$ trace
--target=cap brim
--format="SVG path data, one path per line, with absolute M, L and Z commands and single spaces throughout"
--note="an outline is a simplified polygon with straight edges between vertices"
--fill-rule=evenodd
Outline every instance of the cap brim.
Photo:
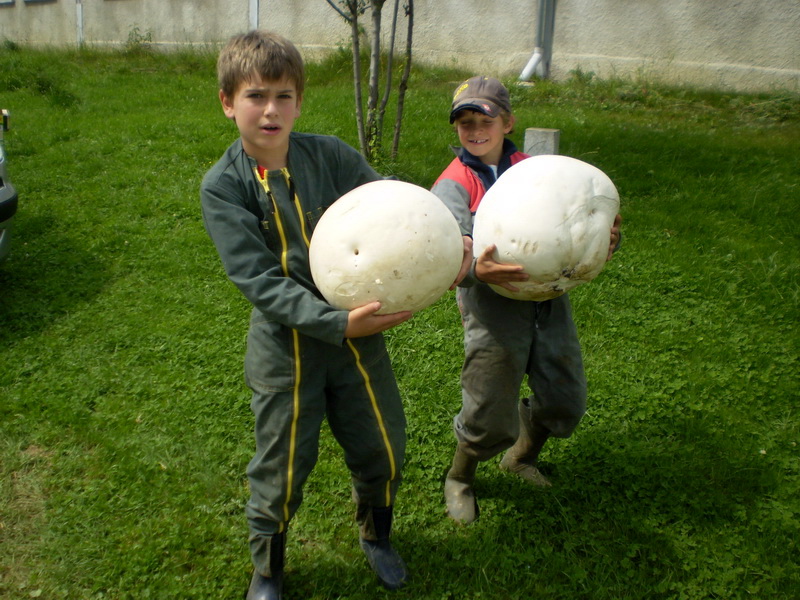
M 493 118 L 498 116 L 500 113 L 500 108 L 495 103 L 479 99 L 465 99 L 467 100 L 460 101 L 457 106 L 452 109 L 450 115 L 450 123 L 452 124 L 455 120 L 457 113 L 458 113 L 464 110 L 471 110 L 482 113 Z

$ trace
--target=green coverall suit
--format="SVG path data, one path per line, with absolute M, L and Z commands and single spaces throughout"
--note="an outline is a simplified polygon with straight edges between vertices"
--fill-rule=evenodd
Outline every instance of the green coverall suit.
M 308 258 L 308 244 L 319 217 L 338 198 L 361 184 L 382 179 L 358 153 L 335 137 L 292 132 L 286 169 L 263 172 L 243 150 L 241 140 L 234 143 L 205 177 L 200 191 L 204 222 L 222 260 L 227 275 L 253 305 L 245 361 L 246 382 L 251 389 L 255 426 L 256 452 L 247 470 L 252 494 L 246 510 L 250 529 L 250 546 L 254 566 L 263 576 L 270 576 L 270 537 L 283 532 L 302 501 L 304 484 L 317 459 L 321 423 L 326 416 L 333 434 L 342 448 L 349 469 L 363 537 L 370 535 L 370 508 L 392 506 L 401 477 L 405 445 L 405 420 L 400 397 L 382 334 L 345 340 L 348 312 L 331 307 L 322 298 L 311 277 Z

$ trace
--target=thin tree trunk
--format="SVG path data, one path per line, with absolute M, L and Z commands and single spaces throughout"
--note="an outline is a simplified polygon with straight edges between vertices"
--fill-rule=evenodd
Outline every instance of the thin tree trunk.
M 380 141 L 377 126 L 377 112 L 379 89 L 381 38 L 380 40 L 382 6 L 385 0 L 372 0 L 371 4 L 372 12 L 372 32 L 369 77 L 368 103 L 367 108 L 366 132 L 369 159 L 379 150 Z
M 393 79 L 393 68 L 397 22 L 400 0 L 395 0 L 393 10 L 392 21 L 388 51 L 386 71 L 386 77 L 383 96 L 382 96 L 378 114 L 378 119 L 377 130 L 380 137 L 383 137 L 385 113 L 388 101 L 390 97 Z
M 383 94 L 379 89 L 381 72 L 381 13 L 386 0 L 338 0 L 339 7 L 334 0 L 326 0 L 350 26 L 352 46 L 354 92 L 356 108 L 356 115 L 360 152 L 370 162 L 380 155 L 386 110 L 392 91 L 395 47 L 400 0 L 394 0 L 393 10 L 386 70 L 386 78 Z M 398 100 L 393 142 L 391 152 L 391 159 L 397 158 L 405 95 L 408 87 L 412 58 L 413 0 L 405 0 L 404 8 L 408 23 L 404 69 L 398 89 Z M 367 98 L 365 114 L 359 23 L 357 17 L 368 9 L 372 9 L 371 22 L 372 28 L 371 35 Z
M 356 1 L 349 1 L 348 5 L 351 11 L 351 21 L 350 19 L 353 61 L 354 87 L 357 127 L 360 151 L 363 156 L 369 158 L 369 150 L 364 122 L 362 88 L 361 79 L 361 68 L 360 47 L 358 23 L 358 9 Z
M 407 30 L 406 53 L 404 70 L 399 87 L 396 117 L 391 155 L 392 159 L 396 158 L 398 153 L 404 105 L 405 94 L 408 87 L 408 81 L 410 76 L 412 57 L 413 26 L 414 8 L 413 0 L 407 0 L 406 9 L 406 13 L 408 21 Z

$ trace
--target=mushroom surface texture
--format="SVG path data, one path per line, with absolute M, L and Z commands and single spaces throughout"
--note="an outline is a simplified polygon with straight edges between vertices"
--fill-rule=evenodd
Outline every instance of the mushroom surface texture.
M 314 282 L 328 303 L 335 307 L 350 310 L 377 300 L 383 304 L 377 314 L 422 310 L 437 300 L 446 292 L 457 276 L 463 259 L 464 244 L 458 224 L 448 209 L 434 194 L 422 187 L 401 181 L 383 180 L 365 184 L 345 194 L 325 211 L 313 232 L 309 252 L 310 267 Z
M 610 231 L 619 208 L 619 195 L 611 179 L 599 168 L 577 159 L 559 155 L 538 155 L 523 160 L 506 170 L 486 193 L 475 214 L 473 233 L 474 242 L 473 251 L 477 257 L 490 245 L 497 245 L 494 257 L 497 262 L 520 264 L 529 276 L 529 281 L 511 283 L 520 291 L 513 292 L 498 285 L 491 285 L 493 290 L 506 297 L 519 300 L 540 301 L 554 298 L 581 284 L 591 281 L 600 273 L 606 262 L 610 240 Z

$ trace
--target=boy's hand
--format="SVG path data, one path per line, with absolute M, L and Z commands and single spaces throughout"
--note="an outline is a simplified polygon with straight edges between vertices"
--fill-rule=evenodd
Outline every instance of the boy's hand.
M 412 317 L 412 313 L 409 311 L 380 315 L 375 314 L 381 307 L 380 302 L 372 302 L 372 303 L 353 309 L 349 312 L 348 319 L 348 324 L 345 331 L 345 338 L 352 338 L 363 337 L 384 331 L 406 321 Z
M 528 274 L 524 273 L 521 265 L 501 263 L 494 260 L 493 254 L 496 249 L 496 245 L 489 245 L 477 259 L 475 270 L 476 277 L 482 282 L 498 285 L 513 292 L 520 291 L 510 283 L 513 282 L 525 281 L 529 279 Z
M 464 249 L 462 263 L 461 267 L 454 282 L 449 289 L 453 290 L 464 278 L 468 274 L 472 264 L 473 256 L 472 250 L 473 246 L 473 239 L 469 236 L 463 236 Z
M 606 260 L 609 261 L 612 259 L 614 252 L 618 249 L 621 238 L 620 227 L 622 219 L 621 215 L 617 214 L 612 225 L 608 255 Z

